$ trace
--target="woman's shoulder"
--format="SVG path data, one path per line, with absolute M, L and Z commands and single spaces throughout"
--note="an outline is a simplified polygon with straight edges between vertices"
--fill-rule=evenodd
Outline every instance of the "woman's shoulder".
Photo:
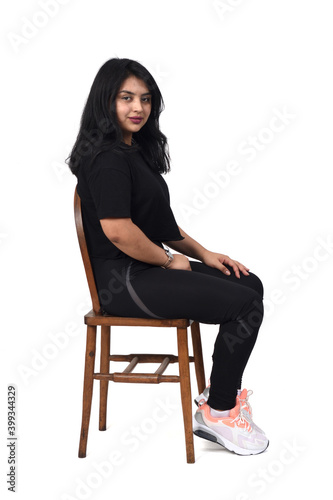
M 129 170 L 130 166 L 128 155 L 126 149 L 121 146 L 112 144 L 108 144 L 98 149 L 86 156 L 83 162 L 83 168 L 88 171 L 101 169 L 108 168 L 113 168 L 125 170 Z
M 125 162 L 128 156 L 128 149 L 122 146 L 122 144 L 106 144 L 94 152 L 96 153 L 92 155 L 97 159 L 98 158 L 99 160 L 103 158 L 116 159 L 122 158 Z

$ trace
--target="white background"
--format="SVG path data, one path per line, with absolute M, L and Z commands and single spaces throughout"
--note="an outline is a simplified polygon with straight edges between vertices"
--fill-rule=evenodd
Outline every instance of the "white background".
M 122 498 L 176 498 L 203 495 L 208 498 L 238 500 L 321 497 L 330 487 L 331 360 L 333 239 L 332 218 L 332 7 L 330 1 L 288 0 L 206 0 L 133 1 L 79 0 L 45 2 L 23 1 L 2 4 L 2 137 L 0 234 L 2 330 L 0 423 L 1 493 L 8 495 L 6 481 L 8 462 L 6 410 L 7 384 L 14 383 L 17 388 L 17 499 L 52 500 Z M 105 61 L 116 56 L 138 60 L 153 72 L 167 105 L 161 117 L 161 127 L 169 140 L 173 171 L 166 176 L 176 221 L 185 231 L 211 251 L 225 253 L 247 265 L 263 282 L 265 289 L 265 318 L 243 378 L 244 387 L 254 390 L 251 400 L 256 423 L 263 428 L 271 441 L 266 453 L 242 458 L 195 437 L 196 464 L 187 465 L 178 383 L 154 386 L 110 384 L 107 432 L 98 432 L 98 386 L 96 382 L 86 459 L 77 459 L 80 428 L 85 338 L 83 315 L 90 309 L 89 296 L 75 232 L 73 216 L 73 194 L 76 181 L 64 162 L 76 138 L 83 108 L 95 75 Z M 175 330 L 115 329 L 111 344 L 116 351 L 176 351 Z M 207 378 L 210 371 L 212 349 L 219 325 L 201 325 Z M 212 185 L 211 173 L 226 172 L 230 161 L 238 161 L 238 169 L 219 187 Z M 257 140 L 253 154 L 245 153 L 246 142 Z M 288 118 L 271 121 L 277 112 Z M 192 367 L 192 393 L 197 395 Z M 198 204 L 197 213 L 185 215 Z M 281 130 L 268 130 L 275 123 Z

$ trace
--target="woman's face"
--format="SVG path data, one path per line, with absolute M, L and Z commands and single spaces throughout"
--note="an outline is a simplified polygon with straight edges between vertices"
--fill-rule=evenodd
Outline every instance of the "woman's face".
M 144 81 L 134 76 L 131 76 L 124 80 L 120 87 L 119 91 L 116 97 L 116 111 L 117 119 L 123 134 L 123 141 L 127 144 L 131 146 L 132 134 L 139 131 L 144 126 L 148 119 L 151 111 L 151 100 L 152 96 Z

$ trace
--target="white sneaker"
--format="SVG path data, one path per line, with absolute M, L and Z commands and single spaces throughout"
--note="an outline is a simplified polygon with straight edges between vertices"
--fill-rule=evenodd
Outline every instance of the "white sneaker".
M 262 453 L 268 447 L 269 443 L 267 438 L 253 422 L 251 418 L 247 418 L 240 402 L 241 401 L 237 401 L 236 406 L 229 411 L 229 416 L 223 417 L 212 417 L 210 407 L 202 400 L 199 405 L 193 419 L 193 430 L 194 434 L 200 437 L 216 443 L 239 455 L 250 455 Z

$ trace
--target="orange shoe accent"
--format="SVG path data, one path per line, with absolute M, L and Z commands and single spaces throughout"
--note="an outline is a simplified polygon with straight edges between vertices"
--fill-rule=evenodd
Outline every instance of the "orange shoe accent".
M 211 413 L 210 412 L 210 408 L 207 404 L 206 402 L 205 402 L 201 405 L 200 406 L 201 401 L 205 401 L 204 400 L 201 400 L 199 404 L 199 410 L 196 411 L 200 411 L 204 414 L 204 418 L 209 421 L 213 423 L 217 422 L 216 421 L 216 418 L 212 417 Z

